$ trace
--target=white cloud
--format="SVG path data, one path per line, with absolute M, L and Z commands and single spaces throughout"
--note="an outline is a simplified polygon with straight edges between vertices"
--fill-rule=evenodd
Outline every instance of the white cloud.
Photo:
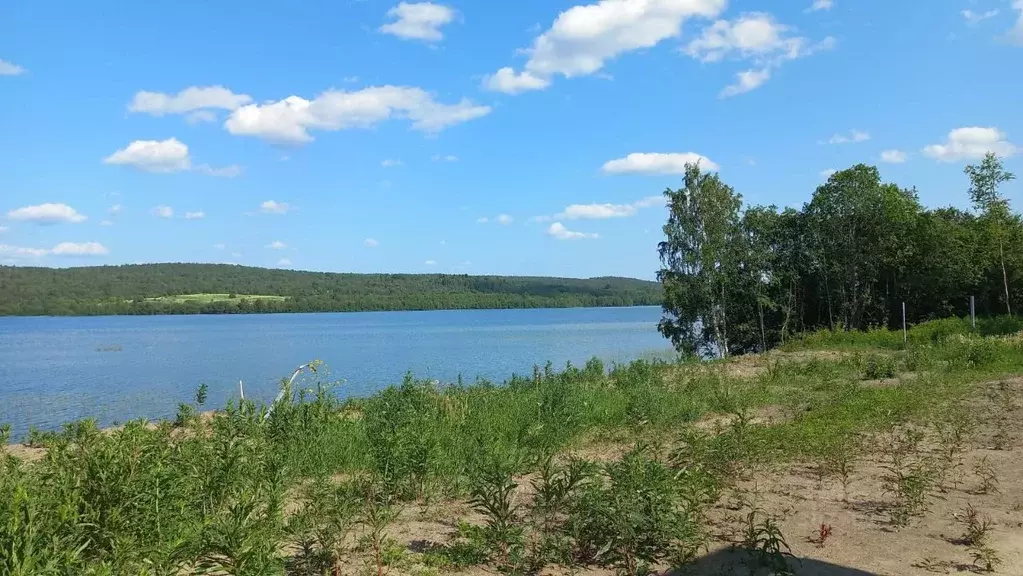
M 599 235 L 595 233 L 586 233 L 568 230 L 561 222 L 553 222 L 547 230 L 547 234 L 557 239 L 562 240 L 591 239 L 595 239 L 599 238 Z
M 386 159 L 381 162 L 381 167 L 391 167 L 400 166 L 404 164 L 400 159 Z
M 16 221 L 25 221 L 43 225 L 61 223 L 78 223 L 86 220 L 87 218 L 68 205 L 61 203 L 44 203 L 44 204 L 28 206 L 9 211 L 6 215 L 8 219 Z
M 120 204 L 117 204 L 110 206 L 107 210 L 108 213 L 113 214 L 118 214 L 123 210 L 123 206 Z
M 49 251 L 45 249 L 31 248 L 0 244 L 0 256 L 3 256 L 11 258 L 38 258 L 46 255 Z
M 202 164 L 195 169 L 207 175 L 219 177 L 232 178 L 239 176 L 243 172 L 243 168 L 241 166 L 234 164 L 217 168 L 212 167 L 206 164 Z
M 759 87 L 769 79 L 771 73 L 769 68 L 752 69 L 736 73 L 736 81 L 732 84 L 727 86 L 719 92 L 719 97 L 724 98 L 730 97 L 754 90 Z
M 4 233 L 10 230 L 8 226 L 0 225 L 0 233 Z
M 829 169 L 822 170 L 819 174 L 822 178 L 826 179 L 828 178 L 837 172 L 837 170 L 833 168 L 829 168 Z
M 894 149 L 882 151 L 880 158 L 882 162 L 899 164 L 907 162 L 908 156 L 904 151 Z
M 489 222 L 489 218 L 484 216 L 485 217 L 481 217 L 477 218 L 476 223 L 480 224 L 484 224 Z
M 733 21 L 719 20 L 704 29 L 700 37 L 691 41 L 683 50 L 688 55 L 704 62 L 718 62 L 730 57 L 753 62 L 756 67 L 736 74 L 736 82 L 721 90 L 720 97 L 728 97 L 751 91 L 763 85 L 771 76 L 771 70 L 780 66 L 785 62 L 808 56 L 823 50 L 831 49 L 836 41 L 832 36 L 815 43 L 804 37 L 791 35 L 792 28 L 777 22 L 770 14 L 759 12 L 743 13 Z
M 242 253 L 238 252 L 233 252 L 229 255 L 234 258 L 238 258 L 242 257 Z
M 650 196 L 629 204 L 596 203 L 588 204 L 575 204 L 567 206 L 562 213 L 558 214 L 553 218 L 570 220 L 581 219 L 606 219 L 628 217 L 633 216 L 642 208 L 664 204 L 664 198 L 660 196 Z M 548 217 L 534 217 L 537 222 L 542 218 L 551 219 Z
M 63 242 L 54 247 L 50 252 L 54 255 L 73 256 L 100 256 L 108 254 L 109 250 L 101 244 L 97 242 L 87 242 L 83 243 Z
M 485 77 L 483 81 L 483 87 L 488 90 L 502 92 L 508 94 L 516 94 L 527 91 L 542 90 L 548 87 L 552 83 L 549 79 L 536 76 L 526 71 L 517 74 L 512 67 L 503 67 L 493 74 Z
M 923 149 L 923 154 L 941 162 L 953 162 L 966 159 L 978 159 L 982 157 L 988 152 L 992 152 L 1001 157 L 1013 156 L 1020 149 L 1006 139 L 1006 135 L 995 127 L 965 127 L 953 130 L 949 133 L 946 143 L 929 145 Z
M 260 210 L 262 213 L 273 214 L 285 214 L 291 210 L 291 206 L 287 203 L 274 201 L 275 200 L 268 200 L 261 203 Z
M 557 74 L 566 77 L 586 76 L 600 71 L 608 61 L 626 53 L 655 46 L 662 41 L 679 35 L 684 21 L 692 17 L 714 18 L 725 9 L 726 0 L 601 0 L 591 4 L 574 6 L 559 14 L 549 29 L 538 36 L 530 48 L 522 51 L 530 56 L 521 73 L 509 68 L 503 68 L 483 81 L 485 87 L 510 93 L 546 88 Z
M 973 25 L 977 24 L 982 21 L 993 17 L 999 15 L 999 10 L 994 9 L 983 12 L 976 12 L 972 10 L 966 9 L 961 11 L 961 14 L 968 24 Z
M 26 70 L 22 67 L 6 60 L 0 59 L 0 76 L 14 76 L 23 74 Z
M 379 242 L 375 239 L 371 238 L 368 238 L 364 240 L 364 244 L 366 247 L 373 248 L 379 246 Z
M 414 3 L 402 2 L 388 11 L 387 16 L 395 19 L 395 21 L 384 25 L 379 28 L 380 32 L 393 35 L 402 38 L 435 42 L 443 39 L 443 34 L 439 28 L 450 23 L 455 19 L 455 11 L 449 7 L 428 2 Z
M 162 141 L 148 140 L 137 140 L 130 143 L 126 148 L 117 151 L 103 160 L 105 164 L 128 165 L 144 171 L 163 173 L 190 170 L 191 164 L 188 146 L 174 138 L 170 138 Z
M 488 106 L 478 105 L 465 98 L 454 104 L 444 104 L 435 101 L 431 94 L 419 88 L 396 86 L 380 86 L 349 92 L 341 90 L 326 91 L 312 100 L 291 96 L 282 100 L 244 106 L 234 111 L 223 125 L 231 134 L 253 136 L 280 143 L 301 144 L 313 140 L 309 130 L 334 131 L 359 128 L 368 128 L 388 119 L 409 119 L 413 129 L 431 133 L 487 115 L 492 109 Z
M 439 154 L 434 154 L 431 159 L 435 162 L 458 162 L 458 157 L 453 154 L 449 154 L 442 156 Z
M 208 109 L 234 110 L 253 101 L 250 96 L 242 94 L 235 94 L 230 90 L 221 86 L 197 87 L 193 86 L 185 89 L 174 95 L 156 92 L 142 91 L 136 93 L 128 108 L 130 112 L 148 113 L 154 116 L 162 116 L 168 114 L 182 114 L 198 111 L 202 112 L 197 115 L 193 114 L 188 120 L 193 121 L 208 121 L 216 118 Z
M 866 141 L 870 139 L 869 133 L 854 129 L 850 131 L 849 136 L 842 134 L 834 134 L 827 142 L 828 144 L 832 144 L 857 143 Z
M 276 240 L 265 246 L 265 248 L 276 250 L 281 250 L 287 248 L 286 244 L 278 240 Z
M 495 221 L 501 225 L 508 225 L 512 223 L 514 219 L 511 215 L 505 214 L 501 214 L 496 217 Z
M 98 224 L 101 226 L 108 227 L 106 226 L 111 226 L 113 225 L 113 221 L 109 220 L 103 220 Z
M 834 0 L 814 0 L 812 4 L 806 11 L 809 12 L 813 12 L 832 9 L 834 5 Z
M 194 212 L 185 212 L 184 217 L 186 220 L 190 220 L 201 219 L 205 218 L 205 213 L 202 211 L 196 211 Z
M 214 248 L 218 250 L 222 250 L 226 249 L 226 244 L 222 243 L 219 243 L 214 245 Z
M 698 163 L 702 169 L 714 171 L 719 169 L 718 165 L 705 156 L 692 152 L 683 153 L 630 153 L 626 157 L 612 160 L 607 162 L 603 165 L 602 170 L 607 173 L 681 174 L 685 174 L 685 164 L 690 163 Z
M 438 263 L 434 260 L 426 260 L 424 263 L 424 265 L 429 266 L 434 266 Z
M 282 258 L 277 262 L 277 266 L 282 267 L 288 267 L 292 266 L 292 262 L 288 259 L 286 258 Z
M 158 216 L 161 218 L 174 218 L 174 209 L 169 206 L 155 206 L 151 211 L 154 216 Z
M 1020 12 L 1014 27 L 1007 35 L 1008 40 L 1013 43 L 1019 45 L 1023 45 L 1023 0 L 1015 0 L 1012 6 L 1012 8 Z

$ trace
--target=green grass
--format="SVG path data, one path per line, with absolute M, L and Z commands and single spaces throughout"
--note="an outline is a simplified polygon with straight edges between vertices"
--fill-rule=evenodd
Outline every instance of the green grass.
M 149 302 L 186 303 L 190 302 L 197 303 L 206 303 L 227 301 L 256 300 L 279 302 L 285 301 L 288 297 L 271 295 L 232 294 L 220 293 L 203 293 L 199 294 L 189 294 L 169 296 L 151 297 L 144 299 Z
M 412 378 L 367 398 L 339 400 L 325 382 L 299 381 L 295 401 L 269 407 L 233 401 L 210 420 L 198 418 L 202 398 L 182 408 L 176 423 L 134 421 L 117 432 L 102 432 L 90 421 L 67 424 L 61 432 L 32 438 L 47 448 L 45 459 L 30 463 L 6 455 L 0 464 L 0 574 L 176 574 L 208 569 L 239 575 L 330 573 L 333 567 L 364 563 L 375 569 L 411 561 L 387 536 L 401 508 L 454 499 L 472 504 L 486 519 L 485 526 L 464 525 L 457 540 L 415 556 L 434 567 L 484 563 L 511 574 L 535 571 L 548 564 L 608 566 L 624 573 L 643 573 L 649 566 L 682 565 L 705 543 L 703 514 L 735 480 L 757 467 L 795 460 L 821 462 L 822 475 L 840 469 L 859 448 L 853 444 L 864 435 L 892 434 L 906 423 L 944 422 L 971 393 L 974 382 L 1023 371 L 1023 337 L 985 337 L 960 330 L 936 339 L 943 325 L 914 326 L 906 351 L 882 333 L 809 335 L 790 347 L 805 350 L 840 347 L 846 354 L 768 355 L 755 375 L 730 375 L 728 362 L 673 364 L 643 361 L 608 368 L 597 360 L 556 371 L 549 365 L 501 383 L 443 386 Z M 602 463 L 563 458 L 568 448 L 624 448 L 626 457 Z M 876 372 L 917 375 L 898 386 L 864 386 L 863 381 Z M 523 501 L 512 496 L 527 472 L 540 499 Z M 696 428 L 692 423 L 711 414 L 730 415 L 717 429 Z M 753 417 L 766 407 L 785 416 L 769 426 Z M 750 509 L 750 533 L 773 528 Z M 756 553 L 763 562 L 778 562 L 776 546 Z M 903 490 L 909 503 L 916 483 Z

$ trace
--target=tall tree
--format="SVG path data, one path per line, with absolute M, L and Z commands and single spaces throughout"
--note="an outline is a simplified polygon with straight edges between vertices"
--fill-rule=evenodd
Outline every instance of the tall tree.
M 658 325 L 661 333 L 670 338 L 677 349 L 698 354 L 714 349 L 721 358 L 729 355 L 729 319 L 731 300 L 731 291 L 736 283 L 739 245 L 741 196 L 721 181 L 717 173 L 703 173 L 698 164 L 687 164 L 682 189 L 664 191 L 668 201 L 669 217 L 663 229 L 666 239 L 658 244 L 662 266 L 657 277 L 664 287 L 664 316 Z
M 1002 162 L 993 152 L 987 152 L 979 165 L 968 165 L 963 170 L 970 180 L 969 193 L 974 209 L 982 213 L 985 220 L 990 226 L 998 246 L 998 256 L 1001 269 L 1006 309 L 1008 314 L 1012 316 L 1008 275 L 1007 276 L 1004 251 L 1005 229 L 1008 221 L 1011 217 L 1008 201 L 1002 196 L 999 189 L 1002 184 L 1015 179 L 1015 175 L 1004 170 Z

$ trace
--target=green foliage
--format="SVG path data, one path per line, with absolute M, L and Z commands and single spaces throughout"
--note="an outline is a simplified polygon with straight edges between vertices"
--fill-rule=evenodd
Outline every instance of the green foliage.
M 713 173 L 702 172 L 697 165 L 688 165 L 681 189 L 665 191 L 670 210 L 659 249 L 662 265 L 657 277 L 664 287 L 664 316 L 659 327 L 681 353 L 709 356 L 759 351 L 778 346 L 801 332 L 810 348 L 825 342 L 900 350 L 905 347 L 902 334 L 903 306 L 909 326 L 940 318 L 966 317 L 971 295 L 976 297 L 976 312 L 982 317 L 1010 311 L 1023 299 L 1023 252 L 1011 248 L 1023 245 L 1023 219 L 1012 211 L 998 187 L 1013 178 L 991 154 L 978 166 L 966 167 L 975 214 L 951 208 L 925 209 L 918 201 L 916 190 L 882 182 L 877 168 L 860 164 L 837 172 L 815 190 L 801 210 L 741 205 L 741 196 Z M 973 332 L 965 319 L 935 323 L 908 338 L 911 344 L 938 344 L 950 335 Z M 1010 321 L 996 330 L 1021 330 L 1020 321 Z M 986 335 L 983 319 L 977 330 Z
M 654 282 L 612 277 L 577 279 L 453 275 L 353 274 L 306 272 L 215 264 L 148 264 L 96 267 L 48 268 L 0 266 L 0 288 L 5 296 L 0 301 L 0 315 L 71 315 L 240 313 L 515 308 L 656 305 L 661 303 L 661 288 Z
M 935 465 L 922 448 L 923 433 L 918 429 L 904 427 L 891 429 L 884 440 L 882 469 L 884 470 L 883 481 L 885 492 L 891 495 L 894 500 L 891 511 L 891 523 L 896 526 L 907 526 L 911 520 L 927 511 L 933 488 L 935 487 L 937 474 Z
M 572 508 L 568 522 L 577 544 L 577 553 L 581 559 L 616 568 L 620 573 L 632 575 L 646 573 L 651 565 L 666 560 L 678 565 L 689 560 L 704 542 L 699 522 L 702 499 L 686 484 L 676 483 L 673 469 L 657 457 L 654 450 L 638 448 L 624 456 L 621 461 L 606 464 L 594 481 L 583 486 Z
M 895 361 L 893 357 L 888 355 L 875 354 L 868 357 L 864 363 L 863 373 L 864 379 L 879 379 L 894 378 L 897 374 L 897 369 Z

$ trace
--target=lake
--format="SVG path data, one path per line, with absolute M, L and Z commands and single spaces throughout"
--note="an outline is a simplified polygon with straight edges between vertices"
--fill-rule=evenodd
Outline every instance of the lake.
M 671 357 L 670 345 L 655 329 L 661 312 L 659 307 L 603 308 L 193 316 L 0 317 L 0 423 L 10 423 L 17 439 L 32 425 L 46 430 L 85 417 L 96 417 L 102 426 L 142 417 L 153 419 L 174 416 L 178 403 L 191 401 L 197 386 L 204 381 L 210 387 L 207 408 L 215 408 L 238 396 L 238 382 L 243 380 L 246 397 L 268 401 L 278 392 L 280 379 L 289 375 L 297 366 L 315 359 L 323 360 L 329 372 L 325 381 L 344 380 L 336 391 L 340 396 L 363 395 L 401 381 L 407 371 L 418 377 L 454 383 L 460 375 L 469 383 L 478 377 L 500 382 L 515 373 L 529 374 L 533 365 L 551 361 L 560 369 L 568 360 L 578 365 L 595 356 L 609 362 L 623 362 L 642 357 Z

